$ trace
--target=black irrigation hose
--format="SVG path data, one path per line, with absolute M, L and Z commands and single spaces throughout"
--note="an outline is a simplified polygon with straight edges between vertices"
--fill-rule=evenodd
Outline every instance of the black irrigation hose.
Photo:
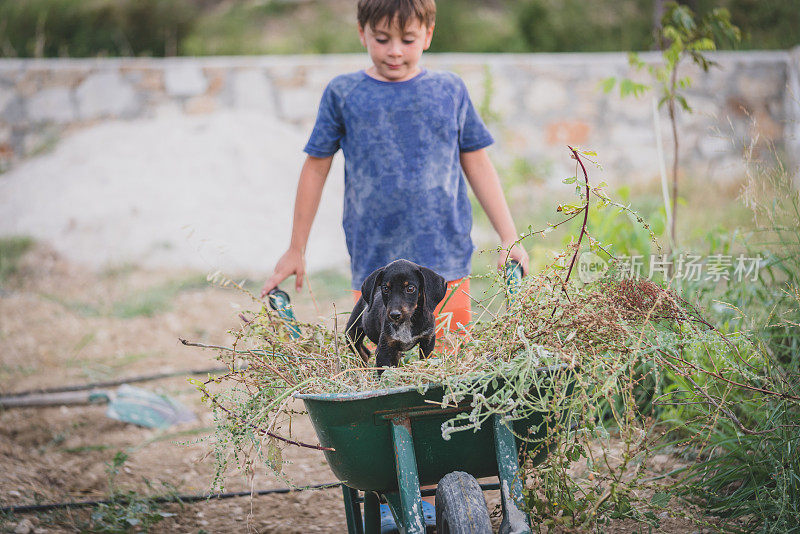
M 254 495 L 281 494 L 312 489 L 325 489 L 341 486 L 340 482 L 318 484 L 295 489 L 289 488 L 280 488 L 255 491 L 256 492 L 246 491 L 211 494 L 197 495 L 184 495 L 156 497 L 150 500 L 157 503 L 184 502 L 194 502 L 215 499 L 224 499 Z M 13 513 L 38 512 L 59 509 L 81 508 L 114 503 L 114 500 L 106 499 L 102 500 L 54 503 L 34 505 L 7 506 L 0 509 L 0 514 Z
M 126 384 L 150 381 L 184 375 L 193 375 L 225 372 L 231 370 L 226 367 L 214 367 L 212 368 L 183 370 L 166 372 L 143 376 L 138 376 L 85 384 L 73 385 L 50 388 L 42 388 L 4 394 L 3 397 L 15 397 L 37 394 L 44 394 L 70 392 L 112 387 Z
M 281 494 L 312 489 L 327 489 L 341 486 L 340 482 L 332 483 L 318 484 L 295 489 L 287 488 L 281 488 L 261 490 L 254 492 L 246 491 L 199 495 L 185 495 L 158 497 L 151 499 L 157 503 L 182 502 L 194 502 L 215 499 L 224 499 L 254 495 Z M 102 504 L 113 504 L 113 500 L 106 499 L 101 500 L 54 503 L 35 505 L 27 505 L 11 506 L 0 508 L 0 514 L 15 513 L 37 512 L 61 509 L 81 508 L 95 506 Z M 486 483 L 480 484 L 481 490 L 499 490 L 500 483 Z M 436 488 L 421 489 L 422 497 L 435 495 Z M 364 499 L 359 498 L 359 503 Z

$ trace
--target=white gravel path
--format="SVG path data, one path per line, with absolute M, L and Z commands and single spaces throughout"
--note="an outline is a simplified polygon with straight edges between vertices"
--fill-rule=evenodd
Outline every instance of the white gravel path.
M 229 273 L 268 274 L 289 241 L 295 190 L 308 132 L 266 116 L 232 112 L 221 112 L 202 116 L 165 116 L 146 120 L 106 122 L 65 136 L 51 152 L 26 161 L 0 177 L 0 235 L 26 235 L 48 243 L 70 260 L 98 269 L 128 263 L 149 267 L 185 267 Z M 341 223 L 343 174 L 341 158 L 337 157 L 327 183 L 307 251 L 308 269 L 338 268 L 347 270 L 348 260 Z

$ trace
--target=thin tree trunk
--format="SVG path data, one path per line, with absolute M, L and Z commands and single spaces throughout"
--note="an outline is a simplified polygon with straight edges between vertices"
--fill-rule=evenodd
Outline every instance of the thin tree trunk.
M 676 84 L 677 70 L 676 64 L 671 76 L 671 88 L 673 97 L 669 99 L 669 112 L 672 129 L 673 139 L 673 147 L 672 186 L 672 226 L 671 230 L 673 251 L 678 248 L 677 243 L 676 227 L 677 215 L 678 187 L 679 144 L 676 120 L 675 100 L 674 97 Z

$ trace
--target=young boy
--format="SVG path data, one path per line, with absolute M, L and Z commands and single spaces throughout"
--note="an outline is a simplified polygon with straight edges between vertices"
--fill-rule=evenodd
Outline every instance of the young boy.
M 370 272 L 401 257 L 432 269 L 449 281 L 447 289 L 458 288 L 439 312 L 454 330 L 470 321 L 469 278 L 473 245 L 470 235 L 472 216 L 464 176 L 487 214 L 505 249 L 511 246 L 518 237 L 495 170 L 484 149 L 494 141 L 475 110 L 462 80 L 450 72 L 430 72 L 418 66 L 422 53 L 429 48 L 433 34 L 436 8 L 433 0 L 359 0 L 358 7 L 359 34 L 373 64 L 365 70 L 335 77 L 324 91 L 314 129 L 304 150 L 308 155 L 301 172 L 297 190 L 291 244 L 262 288 L 262 298 L 287 277 L 295 274 L 297 291 L 301 289 L 305 272 L 304 251 L 334 154 L 341 148 L 345 158 L 344 228 L 351 261 L 352 288 L 357 291 Z M 510 258 L 520 262 L 525 274 L 528 269 L 528 254 L 516 245 L 510 251 Z M 503 252 L 497 262 L 500 268 L 507 255 Z

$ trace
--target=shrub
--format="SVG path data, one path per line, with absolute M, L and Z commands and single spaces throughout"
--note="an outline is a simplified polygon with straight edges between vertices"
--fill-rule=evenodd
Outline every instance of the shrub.
M 705 368 L 724 375 L 724 381 L 708 373 L 702 383 L 689 376 L 673 375 L 672 391 L 680 396 L 670 411 L 678 441 L 688 438 L 699 458 L 686 472 L 685 485 L 675 489 L 677 493 L 703 505 L 710 513 L 727 519 L 726 526 L 744 531 L 779 532 L 796 531 L 800 505 L 800 423 L 800 261 L 800 192 L 793 186 L 790 173 L 778 163 L 749 162 L 749 179 L 743 191 L 743 200 L 753 211 L 754 227 L 749 234 L 738 234 L 750 257 L 763 257 L 757 280 L 741 282 L 732 279 L 723 287 L 696 288 L 720 327 L 748 341 L 748 351 L 756 357 L 745 363 L 730 352 L 725 358 L 699 360 Z
M 12 0 L 0 2 L 0 31 L 5 41 L 0 48 L 0 56 L 49 57 L 65 56 L 76 57 L 101 55 L 118 56 L 155 56 L 176 55 L 180 53 L 180 43 L 192 29 L 199 14 L 199 8 L 188 0 L 122 0 L 118 2 L 107 0 L 88 2 L 81 0 L 32 0 L 21 2 Z

